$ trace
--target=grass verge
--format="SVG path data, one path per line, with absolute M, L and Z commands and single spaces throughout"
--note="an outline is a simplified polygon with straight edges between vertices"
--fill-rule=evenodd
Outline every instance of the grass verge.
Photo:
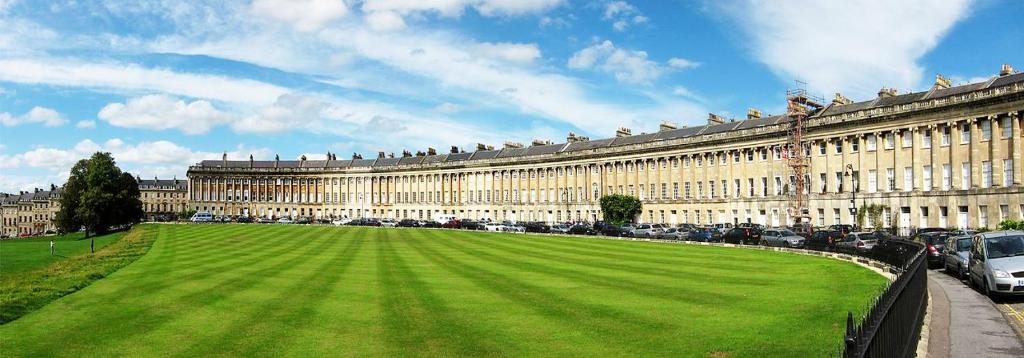
M 45 265 L 49 258 L 38 258 L 34 256 L 48 257 L 48 247 L 37 248 L 22 253 L 33 257 L 24 261 L 24 265 L 14 266 L 22 272 L 5 270 L 0 278 L 0 324 L 6 324 L 59 298 L 77 291 L 131 263 L 146 253 L 156 239 L 156 229 L 148 225 L 140 225 L 126 233 L 116 233 L 97 238 L 97 245 L 103 247 L 90 255 L 81 251 L 88 251 L 89 240 L 58 240 L 67 247 L 74 247 L 73 252 L 79 254 Z M 35 242 L 5 243 L 4 250 L 19 251 L 17 244 L 27 245 Z M 49 238 L 37 244 L 48 246 Z M 44 255 L 36 255 L 35 251 L 46 250 Z

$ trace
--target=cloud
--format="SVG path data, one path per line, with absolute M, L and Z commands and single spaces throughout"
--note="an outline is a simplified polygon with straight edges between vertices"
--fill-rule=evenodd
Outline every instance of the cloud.
M 423 1 L 387 0 L 365 0 L 361 8 L 363 12 L 369 13 L 376 11 L 392 11 L 398 14 L 405 15 L 416 13 L 433 13 L 445 17 L 460 17 L 467 7 L 475 9 L 479 14 L 489 17 L 504 16 L 516 16 L 539 13 L 552 9 L 565 3 L 565 0 L 445 0 Z
M 55 85 L 62 86 L 135 91 L 159 92 L 190 97 L 210 99 L 246 104 L 264 104 L 271 103 L 280 95 L 289 91 L 284 88 L 258 81 L 203 74 L 180 73 L 167 69 L 147 68 L 131 64 L 81 62 L 71 59 L 35 59 L 0 59 L 0 80 L 19 83 Z
M 364 17 L 364 20 L 370 28 L 375 31 L 386 32 L 402 30 L 406 28 L 406 25 L 402 17 L 393 11 L 375 11 L 368 14 Z
M 852 2 L 834 1 L 819 2 L 809 1 L 763 1 L 747 0 L 727 5 L 719 5 L 751 41 L 754 56 L 773 70 L 777 76 L 785 80 L 800 79 L 807 82 L 810 89 L 817 92 L 841 91 L 849 95 L 860 97 L 871 97 L 882 86 L 912 88 L 921 84 L 923 70 L 918 60 L 935 46 L 956 23 L 967 16 L 972 0 L 911 0 L 895 2 L 881 0 Z
M 595 70 L 613 75 L 620 82 L 638 84 L 648 84 L 674 69 L 691 68 L 696 67 L 696 63 L 678 58 L 673 58 L 669 60 L 666 66 L 648 59 L 648 55 L 645 51 L 621 49 L 616 47 L 611 41 L 606 40 L 576 52 L 568 61 L 568 68 L 579 70 Z
M 83 129 L 92 129 L 96 127 L 96 122 L 93 120 L 81 120 L 76 123 L 76 128 Z
M 18 117 L 6 112 L 0 113 L 0 124 L 6 127 L 11 127 L 26 124 L 41 123 L 45 126 L 50 127 L 60 126 L 67 123 L 67 120 L 56 111 L 52 109 L 43 107 L 36 106 L 26 113 Z
M 641 15 L 640 11 L 634 6 L 624 1 L 609 1 L 604 4 L 602 20 L 612 21 L 612 28 L 616 31 L 622 32 L 626 30 L 632 25 L 636 25 L 649 23 L 649 18 L 645 16 Z
M 196 100 L 188 103 L 168 95 L 158 94 L 133 98 L 124 103 L 111 103 L 103 107 L 96 116 L 115 126 L 130 128 L 141 128 L 158 130 L 175 129 L 190 135 L 207 133 L 212 127 L 229 121 L 232 116 L 215 108 L 211 103 L 205 100 Z
M 251 11 L 257 15 L 289 23 L 298 30 L 307 32 L 317 30 L 332 21 L 345 17 L 348 13 L 348 9 L 344 1 L 336 0 L 255 0 L 251 6 Z
M 484 42 L 476 45 L 474 52 L 480 56 L 498 59 L 514 63 L 530 63 L 541 57 L 541 52 L 536 44 L 500 43 L 494 43 Z
M 464 109 L 462 105 L 446 102 L 434 107 L 433 111 L 444 113 L 454 113 L 462 111 Z
M 259 109 L 256 113 L 234 121 L 231 126 L 234 131 L 241 133 L 264 133 L 264 134 L 285 132 L 295 129 L 301 129 L 316 130 L 320 128 L 321 120 L 325 115 L 325 111 L 332 105 L 316 97 L 296 94 L 286 94 L 281 96 L 271 105 Z
M 18 1 L 16 0 L 0 0 L 0 15 L 6 14 L 6 12 Z
M 539 28 L 566 28 L 570 26 L 569 21 L 561 17 L 542 16 L 538 23 Z

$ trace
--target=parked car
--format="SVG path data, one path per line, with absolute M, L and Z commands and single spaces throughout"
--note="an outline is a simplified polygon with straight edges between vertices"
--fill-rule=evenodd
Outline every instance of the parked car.
M 246 216 L 239 216 L 236 220 L 237 223 L 252 223 L 253 221 L 254 220 L 250 217 Z
M 720 242 L 722 235 L 712 228 L 703 227 L 705 228 L 696 228 L 690 231 L 688 235 L 688 240 L 702 242 Z
M 805 242 L 805 248 L 807 249 L 821 251 L 834 251 L 837 242 L 841 241 L 844 235 L 841 232 L 833 230 L 820 230 L 813 233 L 811 239 Z
M 529 222 L 524 225 L 527 232 L 536 233 L 543 233 L 554 232 L 553 227 L 549 227 L 549 226 L 542 222 Z
M 442 223 L 441 224 L 440 228 L 456 229 L 460 228 L 460 225 L 461 221 L 457 219 L 451 219 L 453 220 L 446 221 Z
M 411 219 L 404 219 L 400 221 L 397 224 L 398 227 L 419 227 L 419 223 L 415 220 Z
M 347 225 L 351 223 L 353 219 L 345 218 L 339 218 L 341 219 L 336 219 L 331 222 L 333 225 L 338 226 Z
M 273 223 L 276 221 L 272 219 L 267 217 L 258 217 L 255 222 L 257 223 L 264 224 Z
M 439 228 L 441 227 L 441 223 L 435 221 L 427 220 L 421 220 L 417 222 L 420 227 L 429 228 Z
M 276 222 L 279 224 L 291 224 L 295 223 L 295 221 L 291 219 L 286 217 L 281 217 L 283 218 L 279 218 Z
M 737 225 L 737 227 L 750 228 L 754 228 L 762 231 L 765 229 L 764 225 L 755 223 L 741 223 Z
M 863 253 L 871 250 L 874 246 L 877 240 L 878 236 L 875 232 L 854 232 L 848 234 L 840 241 L 836 243 L 836 247 L 842 247 L 846 249 Z
M 947 274 L 950 274 L 962 279 L 966 278 L 968 269 L 971 244 L 971 236 L 950 236 L 947 240 L 943 250 L 943 257 L 944 269 Z
M 757 245 L 761 243 L 762 237 L 762 231 L 752 228 L 741 228 L 737 227 L 731 229 L 723 236 L 722 241 L 726 243 L 734 244 L 753 245 Z
M 398 226 L 398 222 L 394 219 L 385 219 L 380 221 L 380 226 L 383 227 L 393 228 Z
M 661 229 L 657 228 L 650 224 L 639 224 L 633 228 L 630 232 L 629 236 L 634 237 L 643 237 L 647 238 L 656 237 L 660 230 Z
M 609 224 L 604 224 L 602 227 L 601 234 L 605 236 L 620 237 L 628 235 L 628 231 L 624 226 L 620 226 Z
M 717 223 L 719 224 L 714 224 L 713 227 L 717 230 L 723 235 L 733 228 L 733 224 L 731 223 Z
M 1017 295 L 1024 295 L 1024 231 L 996 231 L 973 235 L 968 268 L 969 280 L 972 285 L 981 289 L 991 297 L 1004 294 Z
M 570 225 L 562 224 L 555 224 L 550 227 L 550 232 L 552 233 L 567 234 L 569 230 L 571 227 Z
M 311 218 L 307 216 L 301 216 L 303 217 L 299 217 L 295 222 L 297 224 L 309 224 L 313 222 L 312 218 Z
M 503 228 L 502 231 L 504 232 L 517 233 L 524 233 L 527 231 L 526 230 L 525 226 L 521 224 L 507 222 L 502 224 Z
M 927 263 L 929 268 L 933 268 L 941 266 L 945 263 L 942 254 L 946 240 L 952 235 L 947 231 L 935 231 L 933 232 L 918 233 L 912 240 L 925 245 L 927 250 Z
M 835 224 L 828 226 L 828 230 L 839 232 L 844 237 L 848 234 L 858 231 L 858 228 L 853 225 L 843 224 Z
M 762 243 L 767 246 L 785 247 L 794 248 L 802 248 L 807 240 L 803 237 L 788 229 L 767 229 L 762 232 Z
M 680 224 L 676 226 L 676 228 L 682 231 L 688 232 L 696 228 L 696 226 L 692 224 L 686 223 L 682 224 Z
M 485 224 L 485 229 L 486 231 L 499 232 L 504 231 L 504 225 L 497 223 L 487 223 L 489 224 Z
M 196 212 L 190 219 L 191 222 L 196 223 L 202 223 L 211 222 L 214 220 L 214 216 L 208 212 Z
M 581 224 L 577 224 L 570 227 L 566 233 L 574 235 L 594 235 L 597 233 L 592 228 L 587 225 Z
M 918 228 L 915 233 L 916 234 L 920 234 L 932 232 L 948 232 L 949 230 L 945 228 Z
M 978 231 L 977 230 L 967 229 L 957 229 L 950 232 L 951 236 L 967 236 L 969 237 L 974 235 L 978 233 Z
M 682 240 L 686 232 L 678 228 L 670 227 L 665 229 L 657 235 L 657 238 L 665 240 Z

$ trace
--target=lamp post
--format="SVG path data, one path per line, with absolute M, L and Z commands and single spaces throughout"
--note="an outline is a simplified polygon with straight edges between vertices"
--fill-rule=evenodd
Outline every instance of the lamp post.
M 856 216 L 857 212 L 856 201 L 856 193 L 858 190 L 858 178 L 853 175 L 854 171 L 852 164 L 847 164 L 844 176 L 851 178 L 851 190 L 852 196 L 850 200 L 850 212 L 853 224 L 856 225 Z

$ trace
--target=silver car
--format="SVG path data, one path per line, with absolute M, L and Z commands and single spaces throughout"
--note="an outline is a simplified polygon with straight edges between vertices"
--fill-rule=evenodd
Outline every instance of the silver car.
M 845 236 L 843 240 L 836 243 L 836 246 L 840 246 L 854 249 L 862 252 L 869 251 L 872 249 L 876 242 L 877 238 L 876 234 L 871 232 L 853 232 Z
M 991 297 L 999 294 L 1024 295 L 1024 231 L 998 231 L 976 234 L 972 239 L 968 269 L 970 285 L 981 289 Z
M 799 248 L 804 246 L 805 240 L 804 238 L 787 229 L 769 229 L 763 231 L 761 241 L 764 245 L 769 246 Z
M 971 236 L 957 236 L 949 238 L 944 246 L 943 252 L 944 258 L 944 268 L 947 274 L 951 274 L 963 280 L 967 275 L 967 269 L 969 261 L 971 244 Z
M 671 240 L 681 240 L 685 238 L 684 236 L 686 232 L 674 227 L 670 227 L 665 229 L 660 233 L 656 236 L 660 239 Z
M 639 224 L 630 232 L 630 236 L 635 237 L 655 237 L 659 231 L 658 229 L 653 226 L 649 224 Z

